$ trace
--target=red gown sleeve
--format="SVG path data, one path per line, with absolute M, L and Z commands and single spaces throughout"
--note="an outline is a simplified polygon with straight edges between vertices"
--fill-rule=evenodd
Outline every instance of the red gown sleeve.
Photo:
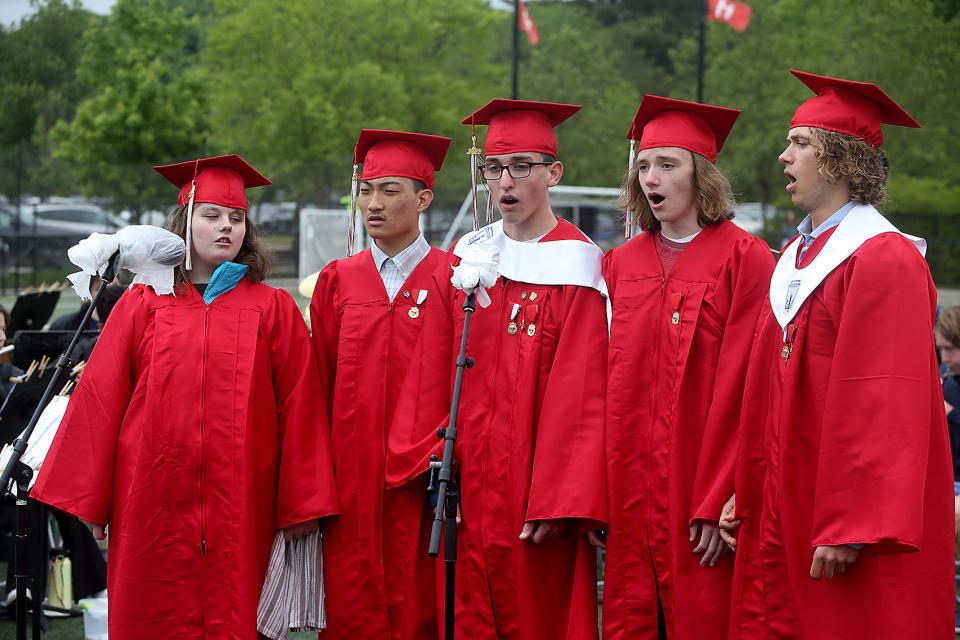
M 278 289 L 274 295 L 271 317 L 266 318 L 276 400 L 281 451 L 277 502 L 277 527 L 281 528 L 337 513 L 338 507 L 331 454 L 326 402 L 327 393 L 317 393 L 322 388 L 308 334 L 298 308 L 289 293 Z
M 408 365 L 392 423 L 389 429 L 385 473 L 386 483 L 391 489 L 421 477 L 428 469 L 431 455 L 442 457 L 443 440 L 438 437 L 438 429 L 448 423 L 453 379 L 455 348 L 459 353 L 459 344 L 454 345 L 453 306 L 456 302 L 455 291 L 450 283 L 449 264 L 445 263 L 432 275 L 430 295 L 441 303 L 424 316 L 424 322 Z
M 819 448 L 816 480 L 811 541 L 812 546 L 868 543 L 877 552 L 902 552 L 917 550 L 923 535 L 925 481 L 928 477 L 928 453 L 933 429 L 943 426 L 930 417 L 944 414 L 931 410 L 931 389 L 938 384 L 933 345 L 933 314 L 935 295 L 927 266 L 915 248 L 900 235 L 884 234 L 865 243 L 848 261 L 843 277 L 845 297 L 835 319 L 837 336 L 830 370 L 819 372 L 827 385 Z
M 601 528 L 606 522 L 606 482 L 604 417 L 608 336 L 604 298 L 592 288 L 564 286 L 564 316 L 552 367 L 546 385 L 537 430 L 526 521 L 562 518 L 582 519 L 582 529 Z
M 131 397 L 137 374 L 136 354 L 149 314 L 142 287 L 136 287 L 125 292 L 113 310 L 73 393 L 66 412 L 43 465 L 31 494 L 33 498 L 85 520 L 103 525 L 109 524 L 113 498 L 114 463 L 120 431 Z
M 338 317 L 337 300 L 338 286 L 337 263 L 335 259 L 323 269 L 318 278 L 309 309 L 313 342 L 321 386 L 327 393 L 327 408 L 332 411 L 339 340 L 340 321 Z
M 718 521 L 723 506 L 734 492 L 734 472 L 738 443 L 737 436 L 747 370 L 754 342 L 758 316 L 768 294 L 774 263 L 770 250 L 761 240 L 751 237 L 738 243 L 726 270 L 724 281 L 717 284 L 725 289 L 729 304 L 717 365 L 713 397 L 704 431 L 695 478 L 691 504 L 691 521 L 696 519 Z

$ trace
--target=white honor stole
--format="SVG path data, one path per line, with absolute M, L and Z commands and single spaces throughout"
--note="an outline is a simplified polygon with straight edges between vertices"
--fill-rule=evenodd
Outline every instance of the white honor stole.
M 606 299 L 608 326 L 611 316 L 611 307 L 608 293 L 602 270 L 603 251 L 584 234 L 582 240 L 561 240 L 531 243 L 512 240 L 503 231 L 501 219 L 474 232 L 468 233 L 457 242 L 453 254 L 463 258 L 461 251 L 467 247 L 480 243 L 497 248 L 500 255 L 497 273 L 510 280 L 532 284 L 553 285 L 569 285 L 589 287 L 599 292 Z
M 770 289 L 770 300 L 774 314 L 786 337 L 787 327 L 805 301 L 831 272 L 868 240 L 883 233 L 899 233 L 911 241 L 921 254 L 925 255 L 926 243 L 924 239 L 902 233 L 873 207 L 869 205 L 857 205 L 849 211 L 812 262 L 804 268 L 797 268 L 797 254 L 803 243 L 802 237 L 798 238 L 783 250 L 772 277 Z

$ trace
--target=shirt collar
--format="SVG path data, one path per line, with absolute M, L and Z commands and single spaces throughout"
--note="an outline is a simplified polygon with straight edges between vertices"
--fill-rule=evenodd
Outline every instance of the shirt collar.
M 812 228 L 812 218 L 808 214 L 798 226 L 797 230 L 803 238 L 804 244 L 808 246 L 814 242 L 820 235 L 831 228 L 838 226 L 850 211 L 855 207 L 857 203 L 850 201 L 839 209 L 826 220 L 815 228 Z
M 371 244 L 371 253 L 378 272 L 382 269 L 383 265 L 388 259 L 392 260 L 406 280 L 420 262 L 430 252 L 430 245 L 425 239 L 424 235 L 421 233 L 414 242 L 409 245 L 392 258 L 383 252 L 377 245 L 375 241 Z

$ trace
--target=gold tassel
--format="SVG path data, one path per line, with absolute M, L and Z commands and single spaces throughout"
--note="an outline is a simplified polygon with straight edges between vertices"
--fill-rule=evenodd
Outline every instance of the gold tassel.
M 347 241 L 347 258 L 353 255 L 356 221 L 357 194 L 360 177 L 359 172 L 359 164 L 354 163 L 353 168 L 353 173 L 351 181 L 351 198 L 349 218 L 348 222 Z
M 185 271 L 192 271 L 192 213 L 194 205 L 194 201 L 196 190 L 196 182 L 197 166 L 195 163 L 195 171 L 191 186 L 188 203 L 188 208 L 186 214 L 186 239 Z
M 634 164 L 636 140 L 630 139 L 629 143 L 628 160 L 628 180 Z M 625 211 L 624 236 L 625 240 L 630 240 L 632 236 L 632 230 L 631 211 Z
M 477 136 L 474 126 L 471 133 L 471 146 L 467 151 L 471 167 L 471 189 L 472 199 L 473 231 L 479 230 L 478 197 L 477 191 L 478 185 L 479 159 L 483 153 L 477 146 Z

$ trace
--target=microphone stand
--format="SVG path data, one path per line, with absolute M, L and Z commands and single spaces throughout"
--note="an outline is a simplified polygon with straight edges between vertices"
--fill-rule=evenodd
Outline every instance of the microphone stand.
M 26 562 L 28 537 L 26 523 L 29 485 L 33 475 L 33 469 L 21 461 L 33 432 L 45 408 L 54 394 L 64 372 L 73 367 L 71 356 L 106 287 L 115 277 L 120 250 L 109 258 L 104 274 L 100 277 L 103 281 L 86 312 L 68 347 L 59 358 L 54 372 L 37 407 L 23 433 L 14 443 L 12 454 L 0 478 L 0 489 L 9 493 L 10 479 L 14 480 L 16 487 L 15 587 L 17 592 L 16 605 L 16 640 L 26 640 L 27 588 L 33 587 L 32 594 L 34 600 L 32 622 L 32 639 L 37 640 L 41 637 L 41 622 L 42 596 L 37 588 L 41 581 L 32 579 Z
M 471 316 L 475 309 L 475 293 L 471 292 L 467 296 L 463 305 L 465 316 L 459 354 L 456 361 L 456 371 L 448 426 L 439 430 L 437 435 L 445 440 L 442 461 L 431 460 L 432 469 L 438 469 L 438 499 L 433 522 L 428 552 L 431 557 L 437 557 L 439 553 L 441 531 L 443 527 L 445 540 L 444 551 L 445 573 L 445 640 L 454 640 L 455 630 L 455 572 L 457 557 L 457 512 L 459 500 L 459 488 L 454 476 L 454 449 L 457 436 L 457 421 L 464 371 L 474 365 L 474 358 L 466 356 L 467 343 Z

